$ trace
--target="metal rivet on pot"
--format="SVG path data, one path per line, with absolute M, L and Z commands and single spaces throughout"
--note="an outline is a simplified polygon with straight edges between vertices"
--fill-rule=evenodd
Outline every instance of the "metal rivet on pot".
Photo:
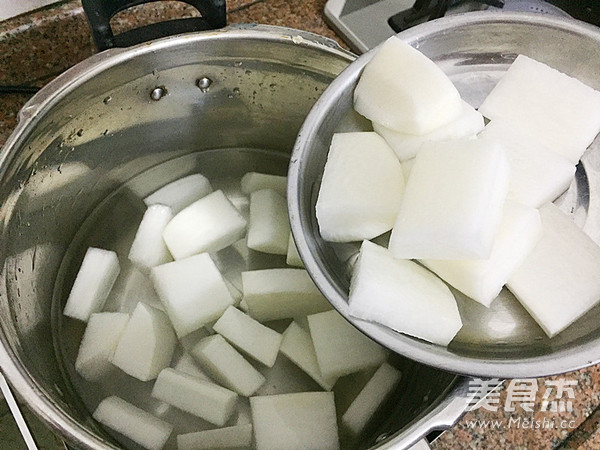
M 196 83 L 199 89 L 203 92 L 207 92 L 212 83 L 211 79 L 207 77 L 202 77 L 198 79 Z
M 167 90 L 162 86 L 158 86 L 152 90 L 150 94 L 150 98 L 155 101 L 159 100 L 167 94 Z

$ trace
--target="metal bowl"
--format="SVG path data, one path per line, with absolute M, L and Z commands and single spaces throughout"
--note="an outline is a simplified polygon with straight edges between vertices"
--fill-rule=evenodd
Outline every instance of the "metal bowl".
M 356 60 L 329 86 L 306 118 L 295 145 L 289 172 L 288 198 L 293 232 L 299 252 L 315 282 L 336 309 L 364 333 L 391 349 L 414 360 L 452 372 L 477 376 L 508 378 L 537 377 L 574 370 L 600 361 L 600 305 L 556 337 L 549 339 L 514 297 L 504 290 L 490 308 L 485 308 L 455 291 L 464 326 L 447 348 L 408 336 L 379 325 L 349 317 L 347 305 L 351 263 L 358 252 L 358 244 L 334 244 L 326 242 L 319 235 L 315 212 L 315 204 L 331 138 L 335 132 L 371 130 L 369 123 L 352 109 L 353 91 L 363 68 L 374 55 L 372 50 Z M 451 16 L 418 26 L 397 36 L 434 60 L 452 80 L 465 100 L 477 108 L 518 54 L 525 54 L 575 77 L 596 89 L 600 89 L 600 29 L 577 21 L 538 14 L 478 12 Z M 583 156 L 570 189 L 555 202 L 596 241 L 600 243 L 600 177 L 600 138 L 596 140 Z

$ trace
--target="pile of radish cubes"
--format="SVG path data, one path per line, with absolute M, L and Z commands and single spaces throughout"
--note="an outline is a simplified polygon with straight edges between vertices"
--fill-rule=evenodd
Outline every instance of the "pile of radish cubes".
M 523 55 L 519 55 L 477 111 L 463 101 L 449 78 L 430 59 L 394 36 L 384 43 L 366 66 L 354 91 L 354 110 L 372 121 L 374 132 L 336 133 L 332 140 L 315 209 L 322 238 L 334 242 L 362 241 L 361 251 L 353 272 L 349 296 L 349 313 L 357 318 L 380 323 L 397 331 L 444 346 L 449 344 L 463 325 L 450 285 L 488 308 L 505 285 L 512 292 L 550 338 L 561 332 L 600 301 L 600 248 L 552 203 L 571 183 L 578 161 L 600 130 L 600 93 L 574 78 Z M 371 239 L 392 230 L 387 248 L 371 243 Z
M 213 190 L 210 181 L 198 173 L 167 184 L 145 199 L 147 207 L 127 256 L 95 247 L 87 250 L 64 309 L 64 315 L 87 323 L 74 367 L 79 375 L 89 382 L 99 382 L 118 369 L 141 382 L 153 382 L 152 397 L 165 403 L 163 409 L 176 408 L 206 421 L 206 429 L 175 435 L 173 424 L 112 394 L 100 402 L 92 417 L 146 449 L 159 449 L 166 445 L 180 449 L 221 448 L 294 449 L 306 448 L 339 449 L 341 433 L 349 439 L 359 436 L 381 403 L 392 393 L 400 379 L 400 372 L 387 362 L 388 352 L 356 330 L 331 307 L 305 272 L 291 236 L 285 196 L 286 177 L 251 172 L 241 178 L 241 191 L 249 197 L 249 213 L 245 216 L 221 190 Z M 225 248 L 242 253 L 257 252 L 286 256 L 287 266 L 224 275 L 215 262 L 217 253 Z M 263 385 L 276 383 L 264 375 L 284 357 L 313 379 L 315 388 L 309 392 L 291 392 L 256 395 Z M 280 324 L 285 320 L 283 333 L 271 324 Z M 343 376 L 345 386 L 336 387 L 336 381 Z

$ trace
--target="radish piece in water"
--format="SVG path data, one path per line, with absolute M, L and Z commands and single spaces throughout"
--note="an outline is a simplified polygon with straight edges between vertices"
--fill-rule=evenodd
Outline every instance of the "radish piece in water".
M 178 449 L 193 449 L 197 450 L 206 449 L 206 450 L 217 449 L 246 448 L 252 446 L 252 424 L 242 424 L 233 426 L 210 430 L 181 434 L 177 436 L 177 441 Z
M 354 107 L 356 111 L 371 120 L 389 128 L 408 134 L 422 134 L 430 132 L 457 119 L 462 112 L 462 101 L 458 92 L 450 80 L 436 64 L 420 52 L 396 37 L 391 37 L 381 45 L 372 59 L 365 67 L 354 92 Z
M 334 242 L 347 242 L 373 238 L 391 229 L 396 218 L 404 189 L 404 180 L 401 166 L 396 156 L 382 137 L 373 132 L 356 132 L 354 133 L 336 133 L 333 137 L 326 163 L 316 205 L 316 214 L 321 235 L 326 240 Z
M 368 422 L 383 402 L 388 398 L 399 382 L 401 377 L 400 371 L 388 364 L 384 362 L 377 370 L 348 408 L 344 413 L 341 420 L 342 426 L 350 432 L 353 436 L 357 436 L 364 429 Z
M 92 382 L 98 381 L 103 377 L 107 375 L 113 367 L 111 360 L 123 331 L 129 320 L 129 315 L 124 313 L 114 313 L 106 312 L 92 314 L 89 319 L 79 349 L 75 365 L 76 371 L 86 380 Z
M 390 129 L 373 121 L 373 130 L 383 137 L 402 162 L 415 157 L 424 142 L 433 141 L 440 141 L 473 137 L 484 128 L 484 118 L 480 113 L 467 103 L 463 101 L 461 114 L 455 120 L 428 133 L 419 135 L 403 133 Z
M 153 397 L 191 414 L 202 418 L 218 426 L 223 426 L 234 412 L 238 395 L 232 391 L 216 384 L 175 370 L 170 368 L 166 368 L 160 372 L 152 390 Z
M 128 374 L 142 381 L 148 381 L 156 378 L 160 371 L 169 366 L 176 344 L 176 337 L 166 314 L 143 303 L 138 303 L 119 340 L 112 359 L 112 363 Z
M 564 156 L 576 165 L 586 149 L 592 142 L 600 130 L 600 93 L 580 81 L 542 63 L 520 54 L 478 109 L 486 117 L 492 120 L 502 120 L 525 130 L 540 142 L 553 151 Z
M 243 312 L 232 306 L 230 306 L 213 326 L 214 331 L 218 333 L 237 348 L 263 364 L 269 367 L 273 366 L 277 357 L 282 339 L 281 334 L 263 325 Z
M 522 265 L 514 272 L 507 283 L 508 287 L 550 338 L 559 333 L 583 315 L 600 301 L 600 247 L 554 204 L 549 203 L 540 208 L 543 233 L 541 239 Z
M 147 449 L 152 450 L 161 450 L 171 434 L 173 429 L 172 425 L 135 406 L 116 396 L 112 396 L 104 399 L 98 406 L 93 414 L 94 419 L 135 442 Z
M 269 189 L 263 189 L 250 193 L 249 222 L 247 240 L 247 246 L 251 249 L 266 253 L 281 255 L 286 255 L 290 233 L 290 229 L 286 199 L 273 190 Z
M 389 247 L 394 257 L 416 259 L 484 259 L 490 256 L 492 246 L 502 215 L 502 211 L 509 184 L 509 163 L 501 145 L 485 140 L 472 139 L 425 143 L 415 160 L 390 240 Z
M 482 139 L 491 139 L 503 145 L 508 158 L 511 172 L 508 196 L 521 203 L 537 208 L 548 202 L 553 201 L 569 187 L 575 173 L 576 167 L 565 157 L 553 152 L 531 136 L 527 132 L 500 120 L 494 120 L 488 124 L 478 136 Z
M 283 340 L 279 351 L 305 372 L 325 390 L 331 390 L 338 377 L 323 377 L 320 370 L 317 359 L 313 343 L 309 333 L 303 329 L 294 321 L 288 327 L 283 334 Z
M 503 218 L 495 238 L 491 254 L 488 259 L 472 260 L 421 260 L 423 264 L 445 281 L 474 300 L 488 307 L 497 296 L 512 274 L 525 260 L 540 239 L 542 231 L 541 222 L 538 210 L 508 200 L 504 206 Z
M 304 392 L 297 393 L 251 397 L 250 401 L 255 440 L 257 450 L 275 449 L 279 450 L 296 449 L 339 449 L 338 432 L 333 392 Z
M 171 182 L 159 189 L 144 199 L 145 204 L 148 206 L 158 204 L 169 206 L 174 214 L 176 214 L 189 205 L 212 192 L 212 187 L 208 179 L 200 174 L 193 174 Z
M 395 259 L 388 250 L 365 240 L 361 247 L 359 258 L 352 277 L 349 296 L 349 314 L 354 317 L 379 323 L 400 332 L 441 345 L 448 345 L 461 328 L 462 324 L 455 298 L 445 283 L 425 268 L 410 260 Z
M 217 334 L 203 339 L 189 351 L 195 359 L 202 363 L 202 367 L 207 369 L 213 379 L 241 395 L 248 397 L 255 393 L 262 385 L 265 381 L 265 377 L 259 372 L 232 346 L 220 335 Z
M 242 273 L 244 299 L 248 308 L 250 316 L 261 322 L 302 316 L 331 309 L 331 306 L 314 284 L 305 269 L 264 269 L 266 270 L 247 271 Z
M 220 189 L 191 204 L 176 215 L 165 228 L 163 235 L 166 244 L 175 259 L 181 259 L 198 253 L 218 251 L 232 244 L 244 236 L 246 228 L 246 221 Z
M 320 370 L 323 377 L 338 377 L 381 364 L 388 357 L 385 349 L 367 337 L 352 325 L 336 311 L 333 310 L 308 316 L 310 332 Z
M 142 219 L 129 252 L 128 259 L 138 267 L 142 272 L 147 273 L 152 267 L 172 261 L 172 258 L 162 236 L 163 231 L 173 216 L 172 212 L 170 207 L 162 205 L 153 205 L 148 207 Z
M 63 311 L 64 315 L 86 322 L 87 322 L 91 314 L 100 312 L 103 308 L 109 294 L 120 272 L 120 266 L 116 252 L 98 248 L 90 247 L 86 252 Z
M 264 189 L 270 189 L 275 191 L 282 196 L 286 198 L 287 190 L 287 178 L 283 176 L 253 172 L 248 172 L 241 179 L 241 192 L 248 195 L 256 191 Z
M 152 268 L 150 277 L 154 284 L 156 290 L 179 337 L 182 337 L 219 318 L 226 309 L 235 302 L 214 262 L 207 253 L 203 253 Z

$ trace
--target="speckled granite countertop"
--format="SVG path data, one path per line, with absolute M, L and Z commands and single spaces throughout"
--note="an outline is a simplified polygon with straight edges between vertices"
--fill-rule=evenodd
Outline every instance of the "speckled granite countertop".
M 516 410 L 510 413 L 505 407 L 509 381 L 504 383 L 498 403 L 489 407 L 497 406 L 497 411 L 490 411 L 482 407 L 470 412 L 456 425 L 442 434 L 431 446 L 435 449 L 532 449 L 575 448 L 600 449 L 600 365 L 557 377 L 542 378 L 531 381 L 538 391 L 530 413 L 520 407 L 525 403 L 515 403 Z M 16 85 L 23 84 L 41 86 L 58 74 L 95 52 L 88 26 L 79 1 L 67 1 L 61 4 L 0 23 L 0 85 Z M 344 45 L 336 34 L 326 24 L 323 17 L 324 0 L 228 0 L 228 23 L 259 23 L 286 26 L 314 32 L 334 39 Z M 180 3 L 167 2 L 122 13 L 113 21 L 117 32 L 143 21 L 187 16 L 194 11 Z M 560 379 L 578 382 L 573 391 L 572 410 L 565 412 L 544 411 L 543 396 L 549 383 Z M 12 94 L 0 97 L 0 146 L 4 143 L 16 124 L 16 114 L 27 99 L 28 95 Z M 0 414 L 0 448 L 20 448 L 18 442 L 5 440 L 11 428 L 3 418 L 7 413 Z M 42 448 L 59 448 L 48 443 Z

